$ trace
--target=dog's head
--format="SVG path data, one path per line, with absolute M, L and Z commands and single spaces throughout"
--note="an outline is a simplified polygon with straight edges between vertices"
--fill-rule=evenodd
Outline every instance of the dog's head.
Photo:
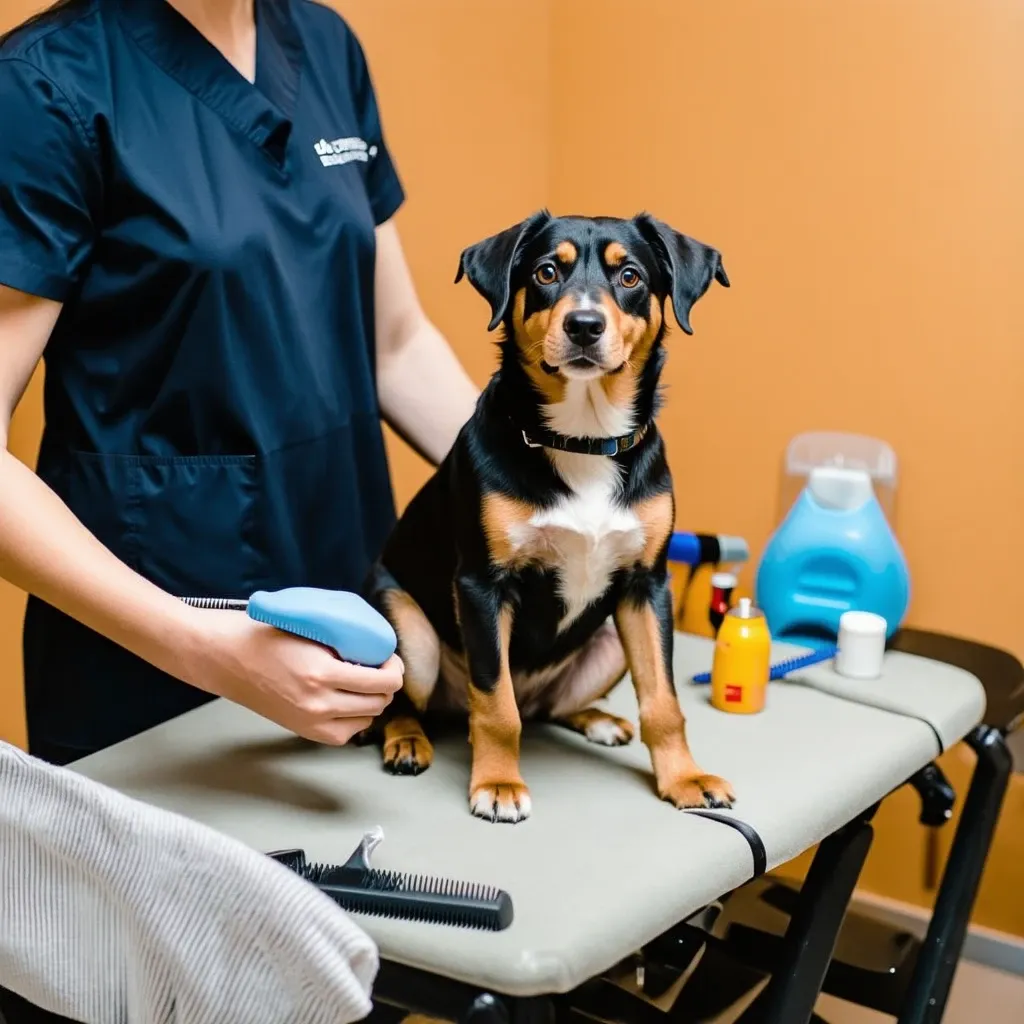
M 555 217 L 543 211 L 464 250 L 455 282 L 465 275 L 491 306 L 490 331 L 504 323 L 508 338 L 517 346 L 519 358 L 532 377 L 544 375 L 564 380 L 601 378 L 630 368 L 637 374 L 663 333 L 665 300 L 671 298 L 675 318 L 684 331 L 691 334 L 690 311 L 712 282 L 729 283 L 718 252 L 644 213 L 631 219 Z

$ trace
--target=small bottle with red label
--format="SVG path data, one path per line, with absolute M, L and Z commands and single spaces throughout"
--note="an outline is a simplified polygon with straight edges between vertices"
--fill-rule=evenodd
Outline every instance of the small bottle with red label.
M 764 709 L 771 668 L 771 637 L 764 614 L 747 597 L 739 599 L 737 606 L 726 613 L 716 638 L 711 676 L 711 703 L 717 709 L 728 712 L 746 714 L 759 712 Z
M 732 594 L 737 584 L 737 578 L 734 574 L 727 572 L 717 572 L 712 576 L 711 583 L 712 590 L 709 605 L 709 622 L 715 634 L 717 634 L 731 605 Z

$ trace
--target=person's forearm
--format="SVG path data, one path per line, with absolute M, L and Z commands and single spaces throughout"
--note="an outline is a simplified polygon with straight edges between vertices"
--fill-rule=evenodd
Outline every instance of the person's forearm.
M 385 421 L 421 455 L 435 466 L 441 462 L 450 449 L 459 431 L 472 415 L 479 392 L 440 333 L 427 319 L 422 318 L 402 344 L 382 356 L 378 371 L 378 393 Z
M 191 642 L 192 610 L 139 575 L 101 544 L 38 476 L 6 450 L 4 439 L 0 436 L 0 576 L 21 589 L 40 598 L 170 674 L 181 678 L 183 658 Z

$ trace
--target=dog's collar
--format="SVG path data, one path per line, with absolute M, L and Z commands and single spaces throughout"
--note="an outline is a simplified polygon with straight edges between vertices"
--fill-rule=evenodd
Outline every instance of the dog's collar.
M 566 452 L 590 455 L 607 456 L 614 456 L 634 448 L 644 437 L 648 431 L 650 424 L 646 424 L 630 434 L 610 438 L 592 437 L 574 437 L 542 429 L 529 433 L 525 430 L 520 431 L 527 447 L 536 448 L 544 447 Z

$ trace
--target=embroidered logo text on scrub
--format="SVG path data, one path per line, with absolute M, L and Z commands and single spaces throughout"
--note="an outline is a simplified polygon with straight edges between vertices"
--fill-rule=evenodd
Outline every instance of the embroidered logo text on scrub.
M 356 137 L 350 137 L 328 141 L 322 138 L 315 145 L 315 150 L 320 159 L 322 164 L 326 167 L 344 164 L 355 160 L 366 162 L 377 155 L 377 146 L 368 146 L 364 140 Z

